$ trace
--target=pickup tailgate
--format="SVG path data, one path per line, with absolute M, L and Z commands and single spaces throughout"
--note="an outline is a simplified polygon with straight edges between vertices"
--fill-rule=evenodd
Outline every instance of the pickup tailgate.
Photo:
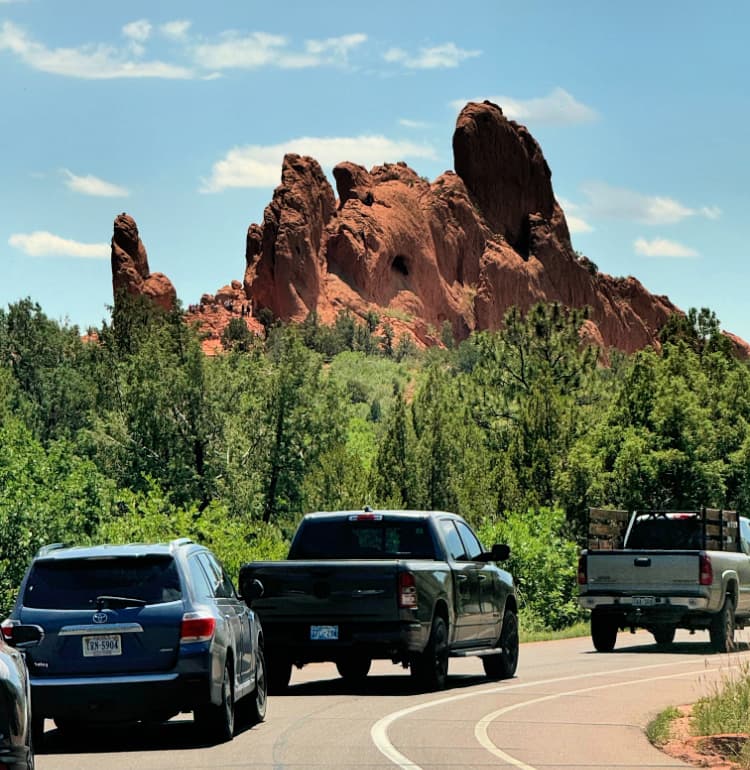
M 695 588 L 699 587 L 700 569 L 700 557 L 697 551 L 647 551 L 643 550 L 631 551 L 618 551 L 589 552 L 587 556 L 587 592 L 615 592 L 627 595 L 646 591 L 650 594 L 669 593 L 677 590 Z
M 266 620 L 303 622 L 339 623 L 354 619 L 364 621 L 393 621 L 399 618 L 397 602 L 398 575 L 402 568 L 399 560 L 372 560 L 312 561 L 297 560 L 281 562 L 252 562 L 243 566 L 240 575 L 240 584 L 244 586 L 255 577 L 264 585 L 263 597 L 253 601 L 253 609 L 257 611 L 265 624 Z

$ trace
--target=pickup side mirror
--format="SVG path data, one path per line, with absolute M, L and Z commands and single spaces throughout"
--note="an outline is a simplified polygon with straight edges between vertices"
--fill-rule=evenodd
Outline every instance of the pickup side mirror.
M 506 544 L 493 544 L 490 554 L 492 561 L 499 562 L 506 561 L 510 556 L 510 547 Z
M 247 605 L 250 607 L 253 601 L 263 596 L 264 591 L 264 587 L 261 581 L 256 578 L 246 581 L 240 580 L 240 595 Z

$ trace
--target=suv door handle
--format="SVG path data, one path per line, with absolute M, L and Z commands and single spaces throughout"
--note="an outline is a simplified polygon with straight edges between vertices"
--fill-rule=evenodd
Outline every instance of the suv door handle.
M 464 582 L 468 580 L 468 576 L 464 574 L 457 574 L 456 578 L 458 582 Z
M 483 581 L 487 579 L 487 576 L 484 574 L 479 574 L 478 576 L 478 580 Z

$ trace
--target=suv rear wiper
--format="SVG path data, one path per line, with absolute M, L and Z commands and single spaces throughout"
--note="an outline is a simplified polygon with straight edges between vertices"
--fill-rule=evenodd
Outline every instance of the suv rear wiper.
M 115 608 L 138 607 L 145 606 L 148 602 L 139 598 L 105 595 L 101 595 L 96 598 L 96 607 L 99 612 L 104 608 Z

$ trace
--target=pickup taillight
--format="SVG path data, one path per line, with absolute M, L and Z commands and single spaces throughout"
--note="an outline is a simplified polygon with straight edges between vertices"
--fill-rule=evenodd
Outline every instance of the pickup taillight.
M 705 553 L 700 553 L 699 558 L 699 584 L 705 586 L 710 586 L 713 582 L 713 571 L 711 562 L 709 556 Z
M 579 556 L 578 564 L 577 581 L 579 585 L 585 585 L 587 582 L 587 558 L 585 554 Z
M 410 572 L 400 572 L 398 578 L 398 606 L 402 609 L 416 609 L 418 606 L 418 600 L 415 576 Z

